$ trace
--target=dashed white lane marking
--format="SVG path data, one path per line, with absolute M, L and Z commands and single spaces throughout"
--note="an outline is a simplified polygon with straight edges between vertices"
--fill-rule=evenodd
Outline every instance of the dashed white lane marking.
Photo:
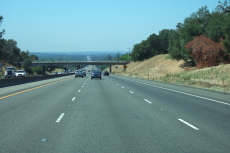
M 154 87 L 161 89 L 162 89 L 178 93 L 194 97 L 207 100 L 218 103 L 230 106 L 230 104 L 228 103 L 227 103 L 220 101 L 204 97 L 191 94 L 184 92 L 179 91 L 171 89 L 158 86 L 145 83 L 139 82 L 134 80 L 126 79 L 122 78 L 122 79 L 127 80 L 138 83 Z
M 130 91 L 130 93 L 134 94 L 133 93 L 135 92 Z
M 194 129 L 194 130 L 198 130 L 200 129 L 187 122 L 183 120 L 178 118 L 178 120 L 190 127 Z
M 65 114 L 66 113 L 62 113 L 56 121 L 57 123 L 61 121 L 61 120 Z
M 120 88 L 125 88 L 123 86 Z
M 145 101 L 151 104 L 153 103 L 149 101 L 150 100 L 144 99 Z
M 74 101 L 76 97 L 74 97 L 73 96 L 72 101 Z
M 80 92 L 81 92 L 81 90 L 77 91 Z
M 84 87 L 83 85 L 82 88 Z
M 120 84 L 115 84 L 118 85 Z

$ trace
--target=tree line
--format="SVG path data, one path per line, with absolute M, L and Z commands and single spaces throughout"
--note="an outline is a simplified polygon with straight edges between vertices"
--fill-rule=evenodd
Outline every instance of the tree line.
M 11 65 L 16 67 L 21 68 L 23 67 L 28 73 L 32 74 L 33 72 L 32 68 L 30 66 L 32 62 L 30 61 L 34 61 L 38 60 L 38 57 L 35 55 L 30 55 L 29 51 L 21 51 L 21 50 L 18 46 L 17 48 L 17 43 L 15 40 L 11 39 L 7 40 L 2 38 L 5 33 L 5 30 L 1 30 L 3 31 L 0 31 L 0 61 L 5 65 Z M 3 16 L 0 16 L 0 25 L 2 24 L 3 20 Z
M 176 29 L 165 29 L 159 32 L 159 34 L 152 34 L 145 40 L 139 43 L 134 45 L 131 55 L 133 61 L 142 61 L 150 58 L 156 55 L 161 54 L 170 54 L 171 58 L 178 60 L 183 60 L 187 61 L 190 60 L 196 63 L 192 56 L 190 51 L 185 47 L 188 42 L 193 41 L 194 37 L 203 35 L 208 38 L 217 43 L 222 43 L 223 49 L 225 55 L 230 55 L 230 0 L 226 0 L 223 2 L 219 2 L 219 4 L 211 14 L 206 5 L 205 7 L 199 8 L 197 12 L 192 13 L 190 17 L 185 18 L 183 23 L 179 23 L 176 25 Z

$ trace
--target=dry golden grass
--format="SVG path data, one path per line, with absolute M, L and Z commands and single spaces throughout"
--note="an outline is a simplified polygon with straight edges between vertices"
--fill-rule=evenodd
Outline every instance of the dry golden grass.
M 117 66 L 113 66 L 112 69 L 113 73 L 140 78 L 148 79 L 149 78 L 151 80 L 155 78 L 165 76 L 168 74 L 174 74 L 183 72 L 184 70 L 181 66 L 184 62 L 183 60 L 179 61 L 168 59 L 166 59 L 166 56 L 168 56 L 168 54 L 164 54 L 162 55 L 158 55 L 150 59 L 146 60 L 142 62 L 131 62 L 131 63 L 127 65 L 127 68 L 125 72 L 122 66 L 118 66 L 118 69 L 114 68 Z
M 176 84 L 187 85 L 206 88 L 223 92 L 230 92 L 230 64 L 225 65 L 221 65 L 214 67 L 199 69 L 192 67 L 184 67 L 185 63 L 183 60 L 178 61 L 174 60 L 165 58 L 169 55 L 168 54 L 158 55 L 150 59 L 146 60 L 142 62 L 132 62 L 126 66 L 128 67 L 124 72 L 123 66 L 118 66 L 117 70 L 115 65 L 112 68 L 112 73 L 120 75 L 128 76 L 138 78 L 158 81 L 171 83 Z

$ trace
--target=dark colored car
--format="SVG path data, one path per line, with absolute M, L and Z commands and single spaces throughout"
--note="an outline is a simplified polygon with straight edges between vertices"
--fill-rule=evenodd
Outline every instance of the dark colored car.
M 91 79 L 96 78 L 100 78 L 101 80 L 101 73 L 102 75 L 101 71 L 93 71 L 91 74 Z
M 83 71 L 83 74 L 86 78 L 86 71 Z
M 78 77 L 82 77 L 83 79 L 84 76 L 83 71 L 77 70 L 75 74 L 75 78 Z
M 105 71 L 104 74 L 105 77 L 106 75 L 109 76 L 109 72 L 107 71 Z

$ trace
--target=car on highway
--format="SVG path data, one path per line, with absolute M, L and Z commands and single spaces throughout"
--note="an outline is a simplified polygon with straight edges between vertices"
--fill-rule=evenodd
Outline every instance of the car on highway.
M 26 75 L 26 74 L 25 70 L 19 70 L 15 73 L 16 77 L 25 77 Z
M 6 67 L 5 70 L 5 78 L 9 78 L 14 77 L 16 76 L 15 72 L 15 68 L 13 67 Z
M 109 72 L 108 71 L 104 71 L 104 76 L 109 76 Z
M 75 78 L 78 77 L 82 77 L 83 79 L 84 76 L 83 71 L 79 70 L 78 69 L 75 73 Z
M 100 78 L 101 80 L 101 76 L 102 72 L 100 71 L 93 71 L 91 74 L 91 79 L 96 78 Z
M 83 74 L 86 78 L 86 71 L 83 71 Z

